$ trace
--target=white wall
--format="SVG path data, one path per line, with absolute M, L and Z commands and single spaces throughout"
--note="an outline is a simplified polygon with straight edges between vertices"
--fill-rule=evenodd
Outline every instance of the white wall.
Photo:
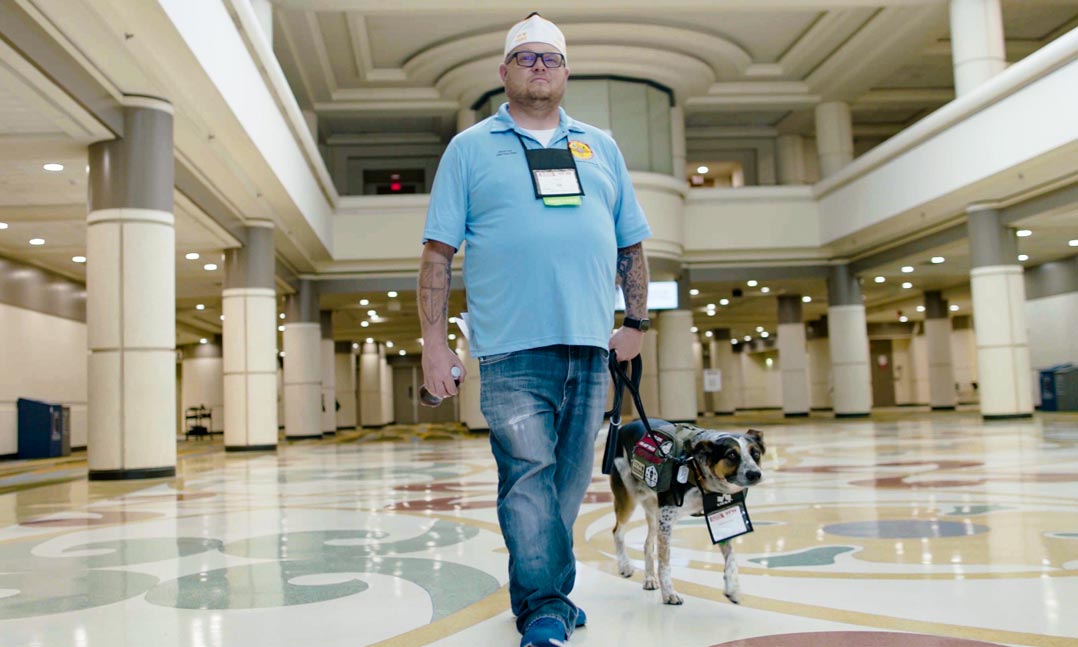
M 973 328 L 952 330 L 952 356 L 955 380 L 958 385 L 958 401 L 962 404 L 975 403 L 979 402 L 979 391 L 973 388 L 973 383 L 978 382 L 976 337 Z
M 825 337 L 811 339 L 806 342 L 806 348 L 808 356 L 808 367 L 810 382 L 810 408 L 820 410 L 831 409 L 833 406 L 831 376 L 832 365 L 830 356 L 829 339 Z
M 911 341 L 910 351 L 912 356 L 913 390 L 914 404 L 929 405 L 931 401 L 927 347 L 927 342 L 923 333 L 914 337 Z
M 1034 374 L 1034 404 L 1040 406 L 1039 377 L 1038 371 L 1050 366 L 1069 362 L 1078 364 L 1078 337 L 1075 333 L 1078 316 L 1078 293 L 1070 293 L 1026 301 L 1025 311 L 1028 330 L 1031 364 Z
M 352 352 L 347 353 L 335 353 L 336 389 L 336 398 L 341 407 L 337 412 L 337 428 L 351 428 L 357 426 L 356 369 L 356 357 Z
M 807 186 L 783 187 L 747 187 L 735 189 L 698 189 L 691 191 L 685 205 L 684 218 L 684 249 L 686 253 L 699 252 L 763 250 L 803 250 L 810 254 L 819 254 L 820 225 L 816 203 L 813 198 L 812 188 Z
M 87 434 L 86 419 L 87 385 L 87 339 L 85 323 L 44 314 L 0 303 L 0 339 L 8 340 L 0 344 L 0 456 L 17 453 L 17 399 L 22 397 L 71 406 L 71 447 L 85 447 Z
M 918 404 L 925 402 L 917 399 L 917 392 L 916 373 L 914 365 L 914 355 L 913 340 L 909 338 L 894 338 L 892 342 L 892 351 L 895 397 L 896 405 Z
M 737 355 L 741 359 L 742 371 L 742 404 L 739 408 L 749 409 L 768 408 L 782 408 L 782 391 L 781 374 L 778 349 L 762 352 L 743 352 Z M 766 359 L 772 359 L 772 366 L 766 366 Z

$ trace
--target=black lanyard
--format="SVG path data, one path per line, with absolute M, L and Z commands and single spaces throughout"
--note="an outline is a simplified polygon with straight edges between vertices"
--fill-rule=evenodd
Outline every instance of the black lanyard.
M 567 143 L 566 148 L 547 148 L 529 149 L 520 134 L 514 130 L 514 134 L 524 150 L 533 185 L 534 192 L 537 199 L 585 195 L 573 154 Z M 560 192 L 544 192 L 540 190 L 538 175 L 544 172 L 564 171 L 571 170 L 576 180 L 574 189 Z

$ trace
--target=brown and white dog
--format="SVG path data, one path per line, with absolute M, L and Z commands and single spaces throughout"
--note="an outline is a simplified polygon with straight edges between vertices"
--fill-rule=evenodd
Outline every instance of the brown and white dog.
M 694 433 L 685 448 L 698 468 L 694 470 L 700 486 L 686 490 L 682 505 L 661 505 L 658 495 L 632 474 L 628 458 L 636 443 L 646 432 L 640 420 L 624 425 L 619 434 L 619 455 L 614 462 L 615 469 L 610 474 L 617 522 L 613 531 L 620 575 L 631 578 L 634 570 L 626 552 L 624 536 L 636 504 L 643 506 L 648 526 L 644 548 L 645 566 L 643 588 L 650 591 L 660 587 L 664 604 L 681 605 L 683 600 L 674 589 L 670 570 L 671 536 L 674 525 L 682 517 L 703 512 L 703 499 L 700 489 L 710 493 L 733 494 L 759 483 L 763 477 L 759 462 L 765 450 L 762 431 L 750 430 L 743 434 L 701 429 Z M 724 593 L 734 604 L 739 602 L 738 572 L 732 542 L 726 541 L 719 544 L 725 560 L 724 577 Z M 653 429 L 669 425 L 666 421 L 648 418 Z M 655 567 L 657 556 L 658 574 Z

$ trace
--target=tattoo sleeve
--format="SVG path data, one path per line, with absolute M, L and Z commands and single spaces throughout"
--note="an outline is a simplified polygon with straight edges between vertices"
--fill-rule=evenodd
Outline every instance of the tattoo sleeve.
M 426 245 L 422 254 L 418 282 L 418 308 L 423 337 L 427 343 L 445 342 L 447 333 L 448 307 L 451 281 L 451 264 L 454 251 L 452 247 L 441 243 L 430 241 Z
M 648 267 L 643 249 L 642 242 L 638 244 L 618 250 L 617 265 L 617 278 L 622 290 L 626 305 L 626 316 L 638 319 L 647 318 L 647 294 L 649 279 Z

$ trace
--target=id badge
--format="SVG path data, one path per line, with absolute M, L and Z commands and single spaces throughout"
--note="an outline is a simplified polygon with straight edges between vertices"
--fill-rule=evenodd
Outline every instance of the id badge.
M 535 184 L 540 197 L 577 196 L 581 194 L 580 184 L 578 180 L 576 169 L 570 168 L 566 169 L 558 169 L 534 170 Z
M 714 545 L 753 531 L 753 527 L 746 509 L 743 492 L 733 495 L 727 495 L 705 494 L 704 499 L 704 513 L 708 529 Z
M 542 200 L 547 207 L 581 206 L 584 193 L 572 153 L 567 149 L 528 149 L 521 140 L 529 170 L 531 174 L 535 197 Z

